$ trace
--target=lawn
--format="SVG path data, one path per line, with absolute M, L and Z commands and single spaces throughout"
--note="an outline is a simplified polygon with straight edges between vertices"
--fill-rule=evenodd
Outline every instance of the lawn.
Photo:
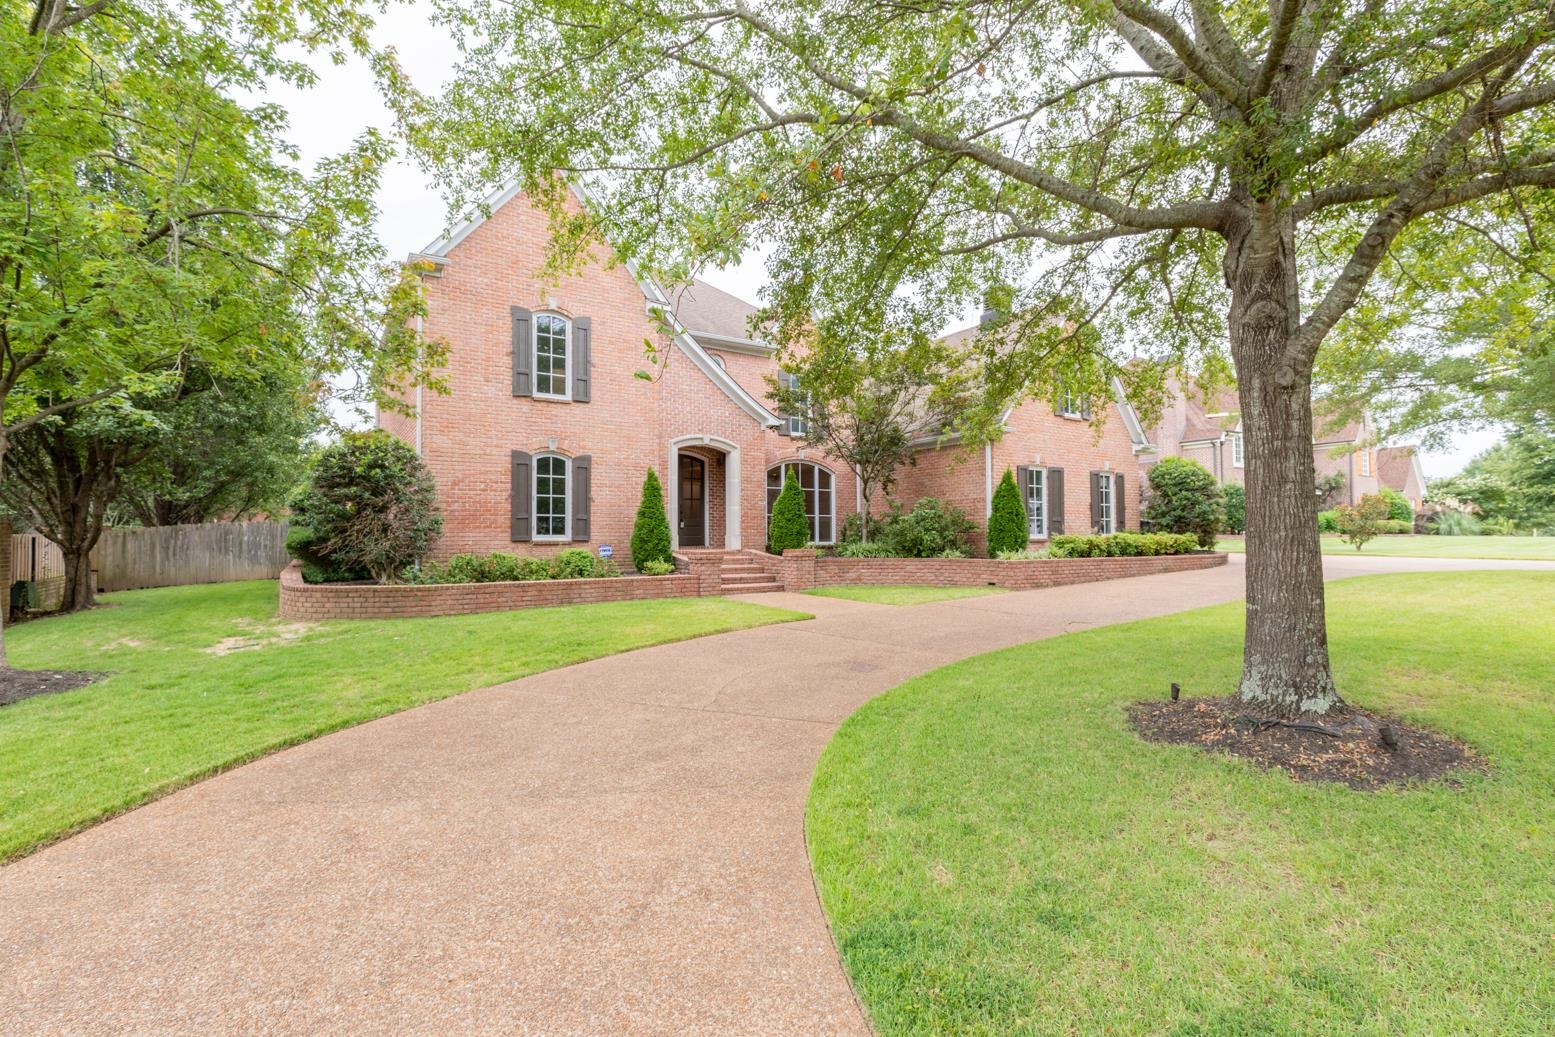
M 105 608 L 16 626 L 5 631 L 12 665 L 27 668 L 70 668 L 109 671 L 110 677 L 78 691 L 36 697 L 0 708 L 0 862 L 219 770 L 322 734 L 464 691 L 634 648 L 799 618 L 804 614 L 718 598 L 623 602 L 444 618 L 292 624 L 275 619 L 276 584 L 267 581 L 131 592 L 104 596 Z
M 948 587 L 925 585 L 848 585 L 817 588 L 804 593 L 814 595 L 887 605 L 906 606 L 941 601 L 971 598 L 1004 592 L 1003 588 L 986 586 L 958 587 Z
M 1555 561 L 1555 537 L 1474 536 L 1389 535 L 1376 538 L 1366 544 L 1360 554 L 1392 556 Z M 1332 534 L 1320 537 L 1322 550 L 1326 554 L 1356 554 L 1356 549 Z M 1242 537 L 1229 537 L 1218 540 L 1217 550 L 1236 552 L 1245 551 Z
M 822 757 L 812 790 L 806 828 L 819 888 L 847 967 L 881 1034 L 1383 1035 L 1550 1034 L 1555 1012 L 1555 669 L 1555 573 L 1410 574 L 1330 583 L 1331 638 L 1341 690 L 1353 701 L 1456 734 L 1480 750 L 1492 771 L 1443 784 L 1373 794 L 1293 781 L 1238 760 L 1139 741 L 1125 725 L 1126 704 L 1180 681 L 1188 695 L 1225 694 L 1240 671 L 1240 604 L 1069 635 L 975 658 L 910 681 L 867 705 L 845 723 Z

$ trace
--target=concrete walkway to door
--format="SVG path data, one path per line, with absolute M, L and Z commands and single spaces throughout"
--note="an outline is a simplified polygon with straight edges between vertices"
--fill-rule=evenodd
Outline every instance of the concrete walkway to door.
M 1239 598 L 1244 570 L 1236 560 L 1223 568 L 902 608 L 779 594 L 752 599 L 816 612 L 816 620 L 748 630 L 606 658 L 426 705 L 276 754 L 150 804 L 0 870 L 0 1029 L 15 1034 L 461 1034 L 866 1035 L 869 1030 L 838 962 L 811 881 L 801 822 L 814 762 L 837 724 L 867 699 L 918 673 L 981 652 L 1061 633 Z M 1536 564 L 1328 558 L 1330 574 L 1475 568 L 1537 568 Z

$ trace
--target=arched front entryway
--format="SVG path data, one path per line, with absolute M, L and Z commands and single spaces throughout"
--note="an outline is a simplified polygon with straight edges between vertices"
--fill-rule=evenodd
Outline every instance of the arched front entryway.
M 666 502 L 673 543 L 676 548 L 710 547 L 740 550 L 740 448 L 732 442 L 708 435 L 689 435 L 670 440 L 668 454 Z

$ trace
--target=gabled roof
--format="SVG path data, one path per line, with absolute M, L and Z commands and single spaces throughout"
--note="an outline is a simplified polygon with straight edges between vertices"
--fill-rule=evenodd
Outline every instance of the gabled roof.
M 1377 452 L 1377 475 L 1382 484 L 1393 489 L 1402 491 L 1407 484 L 1412 470 L 1415 475 L 1423 492 L 1425 485 L 1425 479 L 1418 455 L 1418 445 L 1411 444 L 1397 447 L 1380 448 Z
M 747 391 L 707 354 L 675 312 L 676 308 L 654 279 L 640 272 L 634 263 L 627 261 L 625 265 L 647 302 L 648 311 L 662 318 L 674 343 L 700 371 L 743 410 L 763 425 L 773 427 L 781 424 L 781 420 Z M 450 261 L 450 253 L 491 215 L 522 192 L 516 181 L 497 190 L 482 203 L 481 210 L 409 257 L 411 262 L 429 262 L 440 269 Z M 593 197 L 584 185 L 574 181 L 571 188 L 581 204 L 592 204 Z M 718 291 L 710 286 L 705 286 L 709 293 Z M 741 305 L 750 306 L 736 299 Z
M 1223 388 L 1207 396 L 1194 392 L 1184 394 L 1185 412 L 1184 425 L 1180 442 L 1184 444 L 1219 440 L 1228 430 L 1234 429 L 1240 425 L 1240 401 L 1235 388 Z
M 691 285 L 676 289 L 671 293 L 677 317 L 702 345 L 768 356 L 773 350 L 770 344 L 751 334 L 751 319 L 759 309 L 756 305 L 722 290 L 700 279 L 694 279 Z

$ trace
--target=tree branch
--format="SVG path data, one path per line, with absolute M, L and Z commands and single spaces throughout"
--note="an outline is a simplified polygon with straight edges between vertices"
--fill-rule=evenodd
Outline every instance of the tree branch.
M 1165 42 L 1182 66 L 1197 79 L 1212 89 L 1219 97 L 1238 110 L 1244 110 L 1248 100 L 1245 87 L 1216 63 L 1212 56 L 1200 49 L 1176 20 L 1138 0 L 1113 0 L 1115 9 L 1120 17 L 1147 29 Z

